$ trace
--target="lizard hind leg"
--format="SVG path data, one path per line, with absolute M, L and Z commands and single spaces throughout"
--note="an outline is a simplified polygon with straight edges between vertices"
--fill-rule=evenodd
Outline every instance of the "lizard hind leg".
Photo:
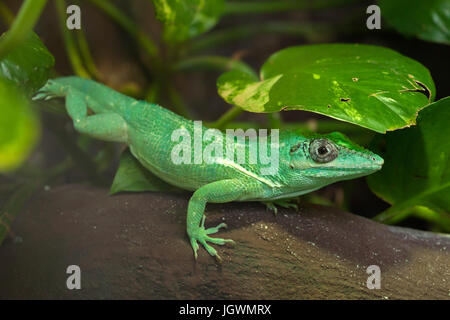
M 265 206 L 266 204 L 267 209 L 271 211 L 276 215 L 278 213 L 278 209 L 277 206 L 282 207 L 287 209 L 291 208 L 296 210 L 294 211 L 299 211 L 298 204 L 298 198 L 289 198 L 285 199 L 279 199 L 268 201 L 261 201 Z
M 119 114 L 113 113 L 104 113 L 92 115 L 88 115 L 88 107 L 86 102 L 82 95 L 74 92 L 69 92 L 66 97 L 66 108 L 69 115 L 73 119 L 74 128 L 81 133 L 86 134 L 98 139 L 106 141 L 123 142 L 128 142 L 127 123 Z
M 68 88 L 57 81 L 53 80 L 48 80 L 46 84 L 33 95 L 32 100 L 42 100 L 40 99 L 47 100 L 52 99 L 57 97 L 61 97 L 65 95 L 65 92 Z

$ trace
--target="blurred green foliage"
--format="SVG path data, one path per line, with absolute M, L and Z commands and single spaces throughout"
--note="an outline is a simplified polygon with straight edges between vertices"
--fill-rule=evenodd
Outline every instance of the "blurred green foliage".
M 4 78 L 0 78 L 0 169 L 0 173 L 10 171 L 17 168 L 27 158 L 39 137 L 39 123 L 34 112 L 30 107 L 29 102 L 18 88 Z
M 375 193 L 393 206 L 375 218 L 380 221 L 395 223 L 417 213 L 416 207 L 421 206 L 430 209 L 426 211 L 420 210 L 420 217 L 434 222 L 437 221 L 446 231 L 450 232 L 450 141 L 450 133 L 450 96 L 431 104 L 419 113 L 417 125 L 390 133 L 383 137 L 379 137 L 374 144 L 385 159 L 385 164 L 381 171 L 367 178 L 370 187 Z
M 378 0 L 380 5 L 383 18 L 398 31 L 407 36 L 415 36 L 423 40 L 448 44 L 450 44 L 450 1 L 446 0 Z
M 39 38 L 34 32 L 30 32 L 24 41 L 15 47 L 4 59 L 0 60 L 0 76 L 9 80 L 13 83 L 29 97 L 36 91 L 43 86 L 46 82 L 54 65 L 54 58 Z M 0 43 L 4 38 L 9 33 L 4 33 L 0 38 Z
M 153 0 L 155 7 L 157 18 L 163 22 L 164 26 L 164 37 L 167 42 L 182 42 L 207 31 L 213 27 L 218 21 L 224 10 L 224 0 L 192 0 L 188 1 L 170 0 Z

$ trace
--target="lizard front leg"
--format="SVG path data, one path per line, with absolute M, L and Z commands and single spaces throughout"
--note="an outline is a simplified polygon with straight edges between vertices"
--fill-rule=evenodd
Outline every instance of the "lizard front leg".
M 203 245 L 210 255 L 214 256 L 220 260 L 221 259 L 216 250 L 206 242 L 222 245 L 229 243 L 235 243 L 230 239 L 213 238 L 208 235 L 218 232 L 220 228 L 227 226 L 224 222 L 215 227 L 205 229 L 204 224 L 206 218 L 204 214 L 205 208 L 207 202 L 218 203 L 224 203 L 242 199 L 248 197 L 256 196 L 262 191 L 262 187 L 258 183 L 244 179 L 229 179 L 214 182 L 203 186 L 195 191 L 189 202 L 187 218 L 187 233 L 190 239 L 190 242 L 193 249 L 195 258 L 197 258 L 197 251 L 199 247 L 198 242 Z

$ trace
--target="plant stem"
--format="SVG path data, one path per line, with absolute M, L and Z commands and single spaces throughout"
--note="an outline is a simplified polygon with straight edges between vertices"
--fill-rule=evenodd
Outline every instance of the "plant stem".
M 282 124 L 282 120 L 281 116 L 279 112 L 274 112 L 276 113 L 267 113 L 266 115 L 269 123 L 269 127 L 272 129 L 277 129 L 281 128 Z
M 417 217 L 433 223 L 437 225 L 441 228 L 445 230 L 446 232 L 450 231 L 450 215 L 446 213 L 439 213 L 429 209 L 423 206 L 417 205 L 418 206 L 409 207 L 404 210 L 400 211 L 396 210 L 395 214 L 387 215 L 392 212 L 389 209 L 380 214 L 373 218 L 373 219 L 390 225 L 398 223 L 412 216 L 416 216 Z
M 428 221 L 437 225 L 442 229 L 447 232 L 450 232 L 450 215 L 447 213 L 438 213 L 425 207 L 421 206 L 416 206 L 412 211 L 412 215 L 416 216 L 417 217 Z
M 145 94 L 145 100 L 152 103 L 158 103 L 160 93 L 161 89 L 158 82 L 155 81 L 151 83 Z
M 250 38 L 250 37 L 259 35 L 276 34 L 304 37 L 310 42 L 318 42 L 329 38 L 335 33 L 335 28 L 330 24 L 303 24 L 288 22 L 266 22 L 268 23 L 261 24 L 243 25 L 209 33 L 189 43 L 187 50 L 189 53 L 196 52 L 215 47 L 234 41 Z
M 411 209 L 426 201 L 427 198 L 432 196 L 436 193 L 442 192 L 445 189 L 450 187 L 450 181 L 434 187 L 430 187 L 430 188 L 415 195 L 402 202 L 396 203 L 386 210 L 374 217 L 373 219 L 380 222 L 389 223 L 397 221 L 397 219 L 404 219 L 412 213 Z
M 183 100 L 175 88 L 170 84 L 171 83 L 167 84 L 168 95 L 173 105 L 174 110 L 180 115 L 184 117 L 189 119 L 191 118 L 187 108 Z
M 158 54 L 158 48 L 153 42 L 145 33 L 140 30 L 139 26 L 134 23 L 134 21 L 125 15 L 115 6 L 109 1 L 101 0 L 88 0 L 93 4 L 103 11 L 119 25 L 131 35 L 144 49 L 150 57 L 155 60 L 159 60 Z
M 224 72 L 232 70 L 238 70 L 247 74 L 250 74 L 257 82 L 258 77 L 254 70 L 244 62 L 220 56 L 202 56 L 200 57 L 187 58 L 177 63 L 174 67 L 174 71 L 191 71 L 204 70 Z M 235 105 L 224 114 L 215 122 L 209 124 L 210 127 L 221 129 L 244 111 Z
M 240 107 L 234 106 L 233 106 L 216 121 L 207 125 L 208 127 L 220 129 L 220 130 L 224 128 L 227 124 L 233 120 L 238 116 L 243 113 L 243 111 Z
M 327 0 L 307 1 L 303 0 L 291 1 L 279 1 L 254 1 L 250 2 L 240 1 L 226 1 L 225 14 L 246 14 L 269 13 L 298 10 L 317 10 L 359 1 L 361 0 Z
M 80 56 L 74 40 L 73 34 L 67 29 L 66 22 L 66 4 L 64 0 L 55 0 L 55 3 L 60 24 L 61 32 L 65 46 L 66 51 L 73 70 L 79 76 L 85 78 L 92 78 L 88 72 L 83 65 L 82 60 Z
M 0 15 L 2 18 L 2 19 L 7 27 L 10 28 L 14 21 L 15 16 L 14 15 L 10 9 L 8 8 L 4 2 L 0 2 Z
M 245 63 L 241 61 L 225 57 L 219 56 L 201 56 L 197 57 L 189 58 L 182 60 L 175 65 L 174 68 L 177 71 L 194 71 L 201 70 L 216 71 L 223 72 L 233 70 L 238 70 L 251 75 L 258 81 L 258 77 L 253 69 Z
M 77 30 L 76 33 L 77 38 L 78 46 L 80 50 L 81 56 L 84 61 L 84 65 L 85 65 L 88 72 L 96 79 L 100 79 L 100 74 L 96 66 L 93 58 L 90 51 L 88 42 L 87 41 L 85 34 L 82 30 Z
M 26 0 L 21 7 L 18 14 L 11 27 L 9 31 L 5 34 L 0 42 L 0 59 L 2 59 L 12 50 L 25 39 L 34 26 L 46 4 L 47 0 Z

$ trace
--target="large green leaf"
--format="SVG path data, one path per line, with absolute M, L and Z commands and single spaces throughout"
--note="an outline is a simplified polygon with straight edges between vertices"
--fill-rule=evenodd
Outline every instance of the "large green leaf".
M 367 178 L 370 188 L 379 196 L 394 206 L 378 216 L 378 220 L 385 221 L 405 212 L 418 205 L 426 207 L 442 215 L 443 220 L 450 222 L 450 124 L 450 96 L 432 104 L 419 113 L 417 126 L 392 132 L 381 138 L 375 145 L 382 147 L 378 150 L 386 161 L 382 170 L 375 174 L 371 175 Z
M 231 71 L 222 75 L 217 81 L 219 94 L 228 102 L 251 112 L 274 112 L 282 110 L 307 110 L 352 123 L 382 133 L 415 124 L 417 112 L 435 98 L 435 87 L 428 70 L 418 62 L 389 49 L 377 46 L 350 44 L 327 44 L 291 47 L 273 54 L 264 64 L 260 73 L 260 81 L 255 81 L 252 76 L 238 71 Z
M 425 40 L 450 44 L 450 0 L 379 0 L 382 15 L 387 21 L 391 25 L 400 32 L 406 35 L 412 35 Z
M 34 146 L 39 136 L 39 123 L 28 102 L 23 93 L 16 88 L 10 81 L 0 77 L 0 168 L 0 172 L 5 172 L 13 170 L 21 164 L 27 157 Z
M 155 7 L 158 19 L 164 22 L 164 36 L 167 42 L 181 42 L 207 31 L 216 24 L 224 10 L 224 0 L 153 0 Z
M 54 58 L 36 34 L 31 32 L 27 39 L 19 45 L 3 59 L 0 62 L 0 75 L 10 80 L 23 90 L 29 96 L 43 86 L 47 80 L 50 72 L 54 64 Z M 0 42 L 2 39 L 6 33 L 0 37 Z
M 128 149 L 122 153 L 120 160 L 119 167 L 117 171 L 112 185 L 110 190 L 110 194 L 114 194 L 125 191 L 133 192 L 154 191 L 175 191 L 179 189 L 163 181 L 144 168 L 132 154 Z

